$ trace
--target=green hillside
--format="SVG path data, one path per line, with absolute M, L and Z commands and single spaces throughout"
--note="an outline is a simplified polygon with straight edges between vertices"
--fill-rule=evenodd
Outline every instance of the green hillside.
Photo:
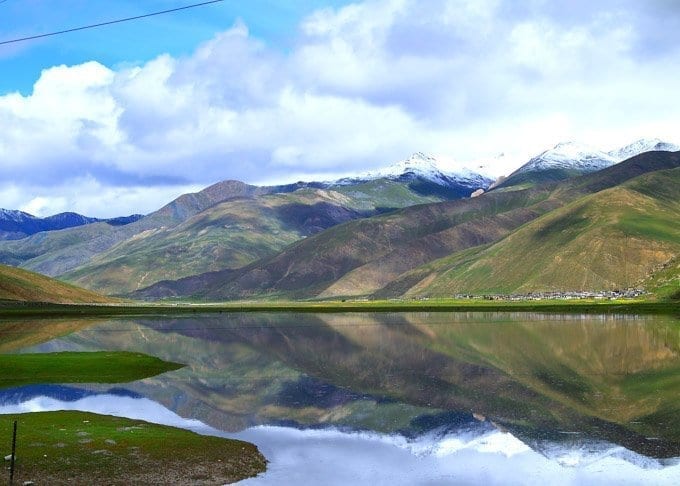
M 410 296 L 440 296 L 458 293 L 525 293 L 536 291 L 611 290 L 638 286 L 641 282 L 680 253 L 680 168 L 641 176 L 625 184 L 584 197 L 551 212 L 526 225 L 498 243 L 470 254 L 455 254 L 418 271 L 421 279 L 405 293 Z
M 559 182 L 582 175 L 583 173 L 577 170 L 561 168 L 556 168 L 537 171 L 522 172 L 510 175 L 499 184 L 492 189 L 495 191 L 503 191 L 514 190 L 532 187 L 541 184 L 553 182 Z
M 224 181 L 193 194 L 185 194 L 158 210 L 133 223 L 122 226 L 112 226 L 105 223 L 97 223 L 63 230 L 38 233 L 27 238 L 13 241 L 0 241 L 0 263 L 20 267 L 54 277 L 70 271 L 84 264 L 97 255 L 108 250 L 117 244 L 147 231 L 173 227 L 194 215 L 222 201 L 237 197 L 245 197 L 270 192 L 274 189 L 250 186 L 238 181 Z
M 292 192 L 261 194 L 253 197 L 235 198 L 209 207 L 174 226 L 156 228 L 141 232 L 119 243 L 110 249 L 95 256 L 88 262 L 69 272 L 60 274 L 59 278 L 81 286 L 109 294 L 128 293 L 162 280 L 174 279 L 217 270 L 241 268 L 257 260 L 274 255 L 292 243 L 341 223 L 374 215 L 379 212 L 425 202 L 440 201 L 437 197 L 417 195 L 406 184 L 387 180 L 378 180 L 365 183 L 339 186 L 330 189 L 303 188 Z
M 341 293 L 368 293 L 382 286 L 382 280 L 403 273 L 404 267 L 418 264 L 502 235 L 554 206 L 558 202 L 549 200 L 547 192 L 536 190 L 500 194 L 482 198 L 416 206 L 380 216 L 346 223 L 295 243 L 274 257 L 256 262 L 221 279 L 214 275 L 205 275 L 214 285 L 196 278 L 191 291 L 215 299 L 257 296 L 284 296 L 298 298 L 317 296 L 334 285 L 342 285 Z M 348 281 L 340 282 L 343 276 L 375 261 L 378 267 L 366 267 L 361 276 L 351 275 Z M 389 263 L 381 264 L 377 260 L 391 258 Z
M 63 303 L 102 303 L 111 302 L 111 300 L 94 292 L 82 289 L 45 276 L 17 268 L 0 265 L 0 300 L 5 301 L 40 302 Z
M 92 259 L 89 263 L 59 277 L 76 284 L 108 293 L 130 292 L 164 279 L 175 279 L 195 274 L 229 268 L 239 268 L 255 260 L 274 254 L 293 242 L 341 222 L 361 217 L 362 213 L 351 209 L 352 201 L 337 193 L 319 190 L 301 190 L 292 193 L 268 195 L 252 199 L 237 199 L 214 205 L 173 228 L 161 228 L 140 233 Z
M 659 298 L 674 301 L 680 301 L 680 255 L 676 257 L 660 266 L 647 278 L 641 284 L 644 288 L 651 292 Z
M 165 279 L 175 279 L 211 271 L 242 267 L 259 259 L 272 256 L 294 242 L 343 222 L 413 205 L 440 201 L 457 196 L 453 194 L 439 194 L 425 183 L 378 179 L 374 181 L 339 184 L 327 189 L 311 187 L 304 183 L 266 187 L 251 186 L 237 181 L 224 181 L 196 193 L 183 195 L 157 211 L 132 224 L 116 227 L 99 223 L 58 231 L 39 233 L 21 240 L 0 242 L 0 263 L 17 266 L 51 276 L 100 292 L 112 294 L 126 293 Z
M 257 261 L 241 269 L 199 275 L 175 282 L 165 282 L 140 292 L 137 297 L 196 296 L 212 299 L 250 298 L 336 298 L 348 296 L 367 296 L 380 297 L 446 295 L 473 292 L 527 292 L 533 290 L 551 290 L 606 289 L 632 286 L 675 255 L 680 237 L 677 232 L 677 171 L 657 172 L 680 167 L 680 153 L 656 152 L 644 154 L 599 172 L 557 183 L 549 183 L 512 191 L 493 191 L 476 198 L 415 206 L 383 215 L 339 225 L 291 245 L 275 256 Z M 643 174 L 651 174 L 636 181 L 632 180 Z

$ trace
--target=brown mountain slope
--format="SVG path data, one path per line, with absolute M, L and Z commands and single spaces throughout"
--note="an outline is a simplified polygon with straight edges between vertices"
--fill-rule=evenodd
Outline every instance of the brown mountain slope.
M 495 244 L 470 254 L 455 254 L 401 277 L 402 285 L 391 283 L 393 290 L 413 297 L 444 296 L 460 293 L 524 293 L 538 291 L 612 290 L 639 286 L 655 272 L 664 269 L 667 273 L 673 270 L 672 262 L 680 252 L 680 168 L 641 175 L 625 184 L 584 197 L 539 218 Z
M 0 300 L 7 301 L 34 302 L 67 303 L 106 303 L 113 301 L 96 293 L 73 286 L 42 275 L 16 268 L 0 265 Z
M 208 298 L 247 297 L 265 291 L 270 295 L 283 294 L 296 297 L 318 295 L 348 273 L 377 259 L 393 254 L 394 275 L 401 271 L 398 255 L 410 254 L 412 261 L 429 261 L 446 252 L 477 245 L 486 238 L 501 234 L 531 218 L 556 206 L 559 202 L 548 199 L 549 191 L 541 188 L 527 191 L 491 194 L 486 197 L 412 207 L 385 215 L 343 224 L 296 243 L 274 257 L 257 262 L 240 270 L 210 273 L 173 282 L 164 282 L 134 295 L 149 298 L 176 295 L 205 294 Z M 370 290 L 379 286 L 381 281 L 370 281 Z M 446 239 L 447 232 L 457 235 L 455 239 Z
M 381 216 L 340 225 L 292 245 L 274 257 L 259 261 L 240 270 L 193 277 L 176 283 L 164 282 L 160 286 L 138 293 L 140 297 L 161 297 L 165 295 L 194 295 L 213 299 L 263 297 L 307 298 L 373 294 L 410 271 L 436 259 L 497 241 L 533 219 L 587 195 L 622 183 L 644 173 L 680 166 L 680 153 L 655 152 L 642 155 L 594 174 L 577 178 L 561 184 L 550 184 L 530 189 L 510 192 L 491 192 L 478 198 L 412 207 Z M 529 255 L 519 253 L 518 264 Z
M 183 195 L 157 211 L 133 223 L 123 226 L 111 226 L 105 223 L 96 223 L 63 230 L 39 233 L 21 240 L 0 242 L 0 263 L 18 266 L 50 276 L 58 276 L 74 269 L 119 243 L 147 231 L 174 227 L 194 215 L 220 202 L 234 198 L 250 196 L 274 190 L 270 188 L 260 188 L 237 181 L 224 181 L 209 187 L 197 193 Z

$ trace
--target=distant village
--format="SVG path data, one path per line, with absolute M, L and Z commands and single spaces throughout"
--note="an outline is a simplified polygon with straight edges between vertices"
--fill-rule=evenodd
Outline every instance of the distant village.
M 470 299 L 503 301 L 558 300 L 584 300 L 588 299 L 603 300 L 630 299 L 637 298 L 649 293 L 643 289 L 635 288 L 627 288 L 629 289 L 605 291 L 561 291 L 539 292 L 531 292 L 524 294 L 512 294 L 508 295 L 498 294 L 477 295 L 461 294 L 457 294 L 453 297 L 457 299 Z

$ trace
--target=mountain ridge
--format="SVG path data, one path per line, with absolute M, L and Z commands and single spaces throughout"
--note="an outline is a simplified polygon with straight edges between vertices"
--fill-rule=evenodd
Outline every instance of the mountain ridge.
M 330 298 L 367 295 L 378 292 L 387 279 L 397 280 L 400 275 L 442 257 L 442 253 L 456 254 L 501 241 L 517 229 L 576 200 L 618 185 L 647 173 L 680 166 L 680 154 L 667 152 L 648 152 L 603 170 L 560 183 L 549 183 L 533 188 L 507 192 L 493 191 L 477 198 L 409 207 L 386 215 L 343 224 L 296 243 L 274 257 L 222 274 L 210 273 L 203 288 L 198 275 L 177 283 L 185 292 L 193 286 L 193 295 L 209 298 Z M 159 287 L 151 287 L 134 295 L 141 297 L 163 297 Z M 178 293 L 172 282 L 163 282 L 162 286 L 168 294 Z M 478 229 L 486 227 L 487 234 Z
M 562 142 L 534 157 L 510 174 L 497 184 L 492 185 L 494 189 L 508 189 L 514 187 L 527 187 L 533 184 L 551 181 L 555 182 L 602 170 L 644 153 L 658 151 L 664 151 L 671 152 L 680 150 L 679 146 L 656 139 L 640 139 L 628 145 L 606 152 L 587 145 L 574 142 Z
M 87 225 L 93 223 L 102 222 L 114 226 L 120 226 L 132 223 L 144 217 L 140 214 L 110 218 L 97 218 L 89 217 L 73 212 L 64 212 L 41 218 L 22 211 L 4 209 L 0 208 L 0 240 L 14 240 L 21 239 L 36 233 L 47 231 L 52 231 Z
M 50 234 L 37 234 L 19 244 L 0 244 L 0 261 L 61 278 L 74 284 L 113 294 L 128 292 L 163 279 L 178 278 L 208 271 L 239 267 L 281 250 L 285 246 L 338 223 L 379 214 L 406 206 L 465 197 L 489 180 L 478 178 L 464 183 L 445 177 L 433 178 L 428 174 L 408 172 L 400 175 L 330 183 L 302 182 L 277 186 L 254 186 L 238 181 L 221 181 L 196 193 L 184 194 L 141 220 L 120 228 L 97 226 Z

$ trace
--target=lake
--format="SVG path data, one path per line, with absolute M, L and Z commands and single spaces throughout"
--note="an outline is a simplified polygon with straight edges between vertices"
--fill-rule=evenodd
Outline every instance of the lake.
M 350 313 L 344 314 L 228 313 L 179 318 L 0 322 L 0 352 L 31 352 L 117 350 L 138 351 L 188 365 L 182 369 L 125 385 L 39 385 L 0 390 L 0 413 L 64 409 L 82 410 L 147 420 L 255 442 L 270 462 L 265 475 L 242 482 L 247 485 L 290 484 L 680 484 L 680 320 L 672 316 L 562 315 L 515 313 Z

